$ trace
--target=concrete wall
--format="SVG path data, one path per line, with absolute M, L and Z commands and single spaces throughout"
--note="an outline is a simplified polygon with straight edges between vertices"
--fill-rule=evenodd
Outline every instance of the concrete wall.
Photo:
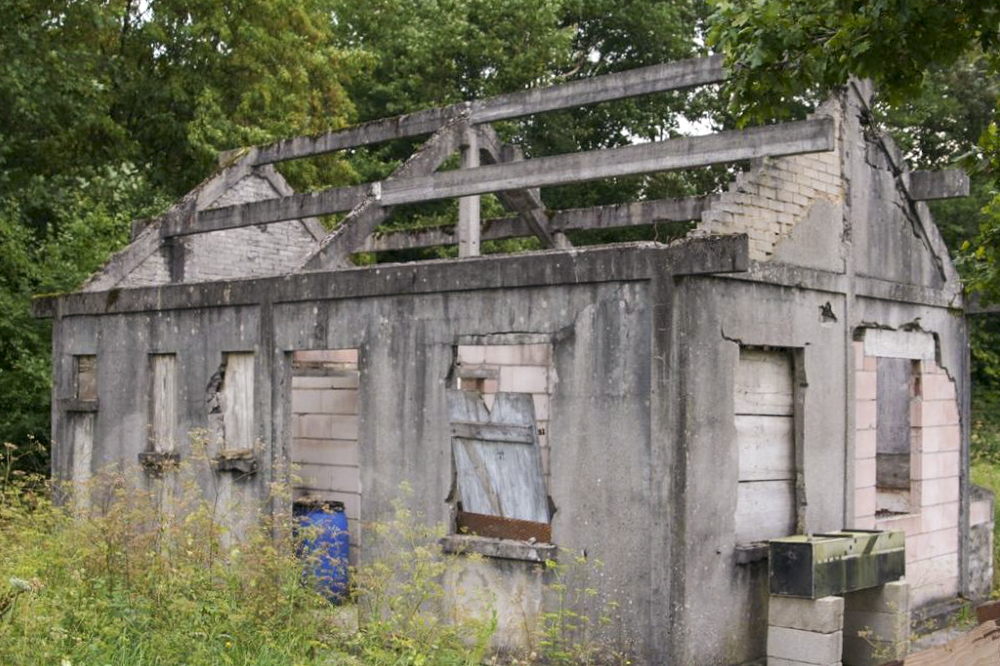
M 649 481 L 654 469 L 649 430 L 651 297 L 648 281 L 632 280 L 543 287 L 274 303 L 270 313 L 260 306 L 220 307 L 66 318 L 57 323 L 56 373 L 65 384 L 73 354 L 96 354 L 101 397 L 91 469 L 119 461 L 133 465 L 146 444 L 148 353 L 176 353 L 178 385 L 176 450 L 186 462 L 194 457 L 187 433 L 209 427 L 209 386 L 225 352 L 252 351 L 256 357 L 254 431 L 260 441 L 260 473 L 233 490 L 233 503 L 252 513 L 266 508 L 266 483 L 272 475 L 272 460 L 287 459 L 294 434 L 292 353 L 299 350 L 358 348 L 360 372 L 359 461 L 362 489 L 360 514 L 375 519 L 385 514 L 403 481 L 414 487 L 414 508 L 436 523 L 450 521 L 451 455 L 445 394 L 458 346 L 534 344 L 552 352 L 553 383 L 546 377 L 540 390 L 550 391 L 550 494 L 557 508 L 552 524 L 556 544 L 612 564 L 601 573 L 601 598 L 621 600 L 624 624 L 639 633 L 638 644 L 653 650 L 647 632 L 652 621 L 648 578 L 650 557 L 666 559 L 665 544 L 650 545 L 646 530 L 649 514 L 668 511 L 650 498 Z M 57 417 L 54 469 L 62 479 L 73 475 L 75 451 L 65 445 L 69 420 Z M 200 479 L 208 494 L 217 481 L 206 466 Z M 633 253 L 629 263 L 645 264 L 641 253 Z
M 969 518 L 969 597 L 974 600 L 985 600 L 990 598 L 993 586 L 994 572 L 994 553 L 993 546 L 995 535 L 994 511 L 995 497 L 989 490 L 973 485 L 971 496 Z
M 498 392 L 531 393 L 543 470 L 547 482 L 549 474 L 549 419 L 551 395 L 558 378 L 552 363 L 552 348 L 550 343 L 535 344 L 501 345 L 457 345 L 456 350 L 456 363 L 457 385 L 464 390 L 479 390 L 488 408 L 492 408 L 493 396 Z
M 716 279 L 686 279 L 676 295 L 678 372 L 673 383 L 677 425 L 677 460 L 687 460 L 684 470 L 676 470 L 676 501 L 682 517 L 675 529 L 671 563 L 675 569 L 674 604 L 685 609 L 671 629 L 683 635 L 674 663 L 735 664 L 765 656 L 768 584 L 766 559 L 746 564 L 737 564 L 737 546 L 736 527 L 739 472 L 733 384 L 741 346 L 769 346 L 790 350 L 797 359 L 797 463 L 803 483 L 798 496 L 798 520 L 802 531 L 836 530 L 842 527 L 844 492 L 844 460 L 845 422 L 842 410 L 829 408 L 844 403 L 848 392 L 842 367 L 846 361 L 843 324 L 825 321 L 820 310 L 829 301 L 835 313 L 842 313 L 843 299 L 825 293 L 751 282 Z

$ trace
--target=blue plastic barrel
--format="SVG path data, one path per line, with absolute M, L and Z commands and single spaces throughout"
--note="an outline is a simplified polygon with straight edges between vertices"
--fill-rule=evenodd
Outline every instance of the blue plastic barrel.
M 332 601 L 337 602 L 346 599 L 348 593 L 349 573 L 348 568 L 350 543 L 347 519 L 343 502 L 297 502 L 294 507 L 294 514 L 302 539 L 299 552 L 300 556 L 308 560 L 308 573 L 322 594 Z

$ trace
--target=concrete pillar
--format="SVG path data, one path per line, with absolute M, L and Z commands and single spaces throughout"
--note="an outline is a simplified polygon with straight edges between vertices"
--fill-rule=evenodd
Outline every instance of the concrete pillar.
M 843 661 L 845 666 L 868 666 L 903 659 L 908 651 L 910 632 L 909 584 L 905 581 L 897 581 L 883 586 L 847 594 L 844 598 L 844 642 Z
M 840 666 L 843 640 L 844 602 L 843 597 L 831 596 L 813 600 L 771 595 L 769 599 L 768 613 L 767 666 Z
M 459 198 L 459 222 L 458 226 L 459 256 L 464 257 L 480 256 L 480 234 L 481 230 L 480 217 L 480 195 Z M 475 168 L 480 166 L 480 159 L 478 135 L 471 129 L 464 134 L 460 151 L 461 168 Z

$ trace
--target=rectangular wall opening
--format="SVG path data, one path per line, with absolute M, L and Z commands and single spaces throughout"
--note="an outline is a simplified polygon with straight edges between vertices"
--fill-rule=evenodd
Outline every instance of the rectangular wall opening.
M 360 374 L 357 349 L 295 351 L 292 357 L 292 434 L 291 457 L 293 485 L 293 500 L 310 499 L 343 502 L 347 516 L 351 541 L 350 564 L 357 564 L 357 553 L 361 538 L 360 521 L 361 487 L 358 438 Z
M 554 376 L 551 343 L 460 345 L 455 348 L 454 382 L 449 393 L 449 413 L 455 471 L 456 530 L 481 536 L 542 542 L 551 541 L 551 504 L 547 492 L 549 403 Z
M 905 514 L 911 511 L 911 469 L 912 433 L 911 414 L 912 406 L 918 390 L 919 362 L 904 358 L 878 357 L 877 361 L 876 380 L 876 517 L 883 517 L 895 514 Z
M 748 544 L 795 534 L 797 524 L 796 485 L 795 407 L 794 356 L 789 350 L 757 347 L 741 347 L 735 382 L 734 408 L 739 467 L 736 519 L 737 544 Z
M 177 445 L 174 438 L 177 410 L 176 358 L 174 354 L 151 354 L 149 358 L 149 379 L 148 435 L 147 450 L 156 453 L 172 453 Z

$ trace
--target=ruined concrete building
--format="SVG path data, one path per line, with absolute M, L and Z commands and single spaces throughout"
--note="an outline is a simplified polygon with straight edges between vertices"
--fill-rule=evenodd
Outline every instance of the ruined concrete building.
M 484 553 L 448 582 L 459 607 L 470 587 L 492 589 L 499 614 L 498 645 L 523 645 L 545 604 L 543 560 L 564 548 L 605 562 L 595 584 L 601 600 L 617 600 L 634 649 L 649 662 L 669 664 L 870 663 L 873 648 L 896 650 L 909 624 L 959 597 L 980 598 L 989 592 L 992 499 L 968 482 L 969 373 L 962 287 L 924 200 L 961 195 L 964 183 L 954 173 L 911 172 L 890 139 L 872 125 L 867 86 L 853 82 L 805 121 L 530 160 L 499 139 L 489 123 L 565 108 L 718 82 L 726 78 L 718 57 L 668 64 L 448 107 L 231 153 L 221 170 L 156 220 L 136 224 L 132 242 L 77 292 L 38 300 L 36 312 L 53 320 L 53 471 L 59 481 L 81 483 L 106 466 L 122 462 L 150 487 L 172 483 L 169 463 L 191 455 L 190 432 L 207 432 L 216 485 L 229 501 L 233 530 L 277 506 L 267 490 L 298 464 L 296 491 L 344 501 L 357 556 L 364 560 L 363 522 L 381 516 L 406 481 L 417 509 L 451 527 L 447 547 Z M 751 165 L 719 196 L 553 211 L 543 206 L 537 187 L 742 161 Z M 294 194 L 272 164 L 399 138 L 430 135 L 420 149 L 383 182 Z M 812 549 L 812 577 L 824 563 L 847 567 L 820 593 L 783 596 L 773 538 L 812 534 L 781 542 Z M 644 242 L 573 248 L 566 232 L 697 220 L 689 236 L 671 244 Z M 397 205 L 460 198 L 458 227 L 377 233 Z M 459 259 L 353 266 L 352 253 L 458 244 Z M 480 240 L 536 236 L 546 250 L 479 257 Z M 859 583 L 851 562 L 892 552 L 906 571 L 901 582 L 870 560 L 873 581 Z M 480 222 L 478 196 L 494 192 L 512 216 Z M 315 218 L 348 213 L 332 233 Z M 462 168 L 436 170 L 458 151 Z

